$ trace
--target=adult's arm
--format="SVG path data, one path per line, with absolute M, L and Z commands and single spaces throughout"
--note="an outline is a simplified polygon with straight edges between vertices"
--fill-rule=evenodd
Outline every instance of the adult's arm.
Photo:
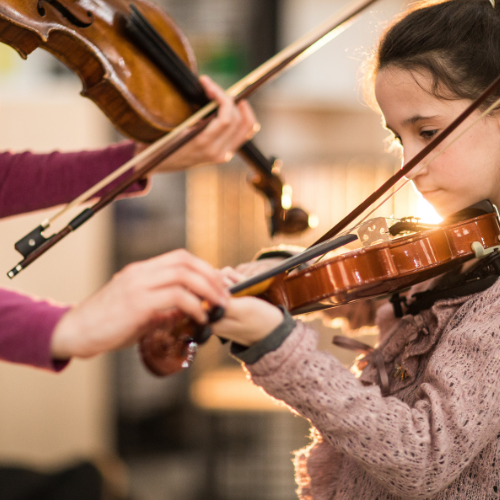
M 498 373 L 500 358 L 500 345 L 497 338 L 500 320 L 499 286 L 495 285 L 487 294 L 493 294 L 487 300 L 484 295 L 470 301 L 462 307 L 460 324 L 445 330 L 426 368 L 423 383 L 419 386 L 417 402 L 412 407 L 395 397 L 382 397 L 379 386 L 365 386 L 356 378 L 334 357 L 316 349 L 317 337 L 314 331 L 299 323 L 277 349 L 264 355 L 255 363 L 246 365 L 253 381 L 272 396 L 283 401 L 312 422 L 333 450 L 351 458 L 369 473 L 391 493 L 405 499 L 430 498 L 434 496 L 459 476 L 487 444 L 495 440 L 500 428 L 500 391 Z
M 55 326 L 69 308 L 45 301 L 5 289 L 0 289 L 0 359 L 11 362 L 20 363 L 51 370 L 60 370 L 68 363 L 63 361 L 53 361 L 51 354 L 51 338 Z
M 176 250 L 147 260 L 128 265 L 99 290 L 70 309 L 5 290 L 0 290 L 0 359 L 51 369 L 61 368 L 65 363 L 54 363 L 51 358 L 65 360 L 75 357 L 85 358 L 135 344 L 145 333 L 164 328 L 167 321 L 177 314 L 189 316 L 202 325 L 208 320 L 204 302 L 226 308 L 229 296 L 220 273 L 205 262 L 183 250 Z
M 50 207 L 69 202 L 125 163 L 134 155 L 135 144 L 129 140 L 120 144 L 97 150 L 68 153 L 55 152 L 47 154 L 36 154 L 29 152 L 15 154 L 8 152 L 0 153 L 0 218 Z M 127 192 L 141 191 L 146 187 L 146 181 L 142 181 L 131 187 Z M 116 185 L 116 181 L 111 185 Z

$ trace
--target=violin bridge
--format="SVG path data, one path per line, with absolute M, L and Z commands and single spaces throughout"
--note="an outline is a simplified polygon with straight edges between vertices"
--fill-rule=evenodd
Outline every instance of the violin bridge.
M 386 219 L 382 217 L 378 217 L 370 220 L 360 226 L 357 231 L 360 240 L 365 248 L 377 244 L 391 241 L 388 224 Z

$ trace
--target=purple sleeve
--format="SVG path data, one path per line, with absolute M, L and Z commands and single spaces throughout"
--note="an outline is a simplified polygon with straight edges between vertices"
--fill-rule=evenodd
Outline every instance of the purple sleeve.
M 42 209 L 69 202 L 125 163 L 134 155 L 134 144 L 131 140 L 99 150 L 65 153 L 55 152 L 47 154 L 34 154 L 30 152 L 15 154 L 8 152 L 0 153 L 0 218 Z M 140 181 L 127 190 L 128 193 L 142 191 L 146 188 L 147 181 Z M 120 179 L 112 183 L 111 187 L 115 186 Z M 123 177 L 131 174 L 126 173 Z
M 14 154 L 8 152 L 0 153 L 0 218 L 41 209 L 69 202 L 126 162 L 134 155 L 134 143 L 128 141 L 123 143 L 100 150 L 69 153 L 34 154 L 30 152 Z M 57 371 L 65 367 L 68 361 L 55 361 L 51 359 L 50 350 L 51 337 L 55 326 L 68 308 L 57 305 L 4 289 L 0 289 L 0 359 L 11 362 L 27 364 L 38 367 Z M 141 181 L 128 188 L 127 193 L 145 190 L 147 182 Z M 118 179 L 104 190 L 109 190 L 122 179 Z
M 26 364 L 41 368 L 58 371 L 66 366 L 67 361 L 55 361 L 51 358 L 50 347 L 52 333 L 56 324 L 69 308 L 0 288 L 0 359 L 11 362 Z

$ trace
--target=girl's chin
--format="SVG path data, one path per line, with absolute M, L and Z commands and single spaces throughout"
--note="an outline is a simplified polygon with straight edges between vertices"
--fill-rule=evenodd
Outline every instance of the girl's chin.
M 445 219 L 450 216 L 474 204 L 474 202 L 463 202 L 461 203 L 456 200 L 446 202 L 444 199 L 431 201 L 429 198 L 429 202 L 433 207 L 437 214 L 443 219 Z
M 449 205 L 449 201 L 444 200 L 442 190 L 433 190 L 435 191 L 420 192 L 423 198 L 439 213 L 446 205 Z
M 458 211 L 462 208 L 456 199 L 450 199 L 443 190 L 437 190 L 421 193 L 423 197 L 434 209 L 438 215 L 444 219 L 448 216 Z

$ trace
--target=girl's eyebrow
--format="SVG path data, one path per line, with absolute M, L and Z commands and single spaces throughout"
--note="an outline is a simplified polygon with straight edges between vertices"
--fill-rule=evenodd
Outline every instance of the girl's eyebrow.
M 413 125 L 419 122 L 420 121 L 436 118 L 436 115 L 432 116 L 413 115 L 415 116 L 410 117 L 406 119 L 401 123 L 402 127 L 408 126 L 409 125 Z M 385 123 L 384 127 L 394 133 L 395 133 L 394 129 L 387 123 Z

